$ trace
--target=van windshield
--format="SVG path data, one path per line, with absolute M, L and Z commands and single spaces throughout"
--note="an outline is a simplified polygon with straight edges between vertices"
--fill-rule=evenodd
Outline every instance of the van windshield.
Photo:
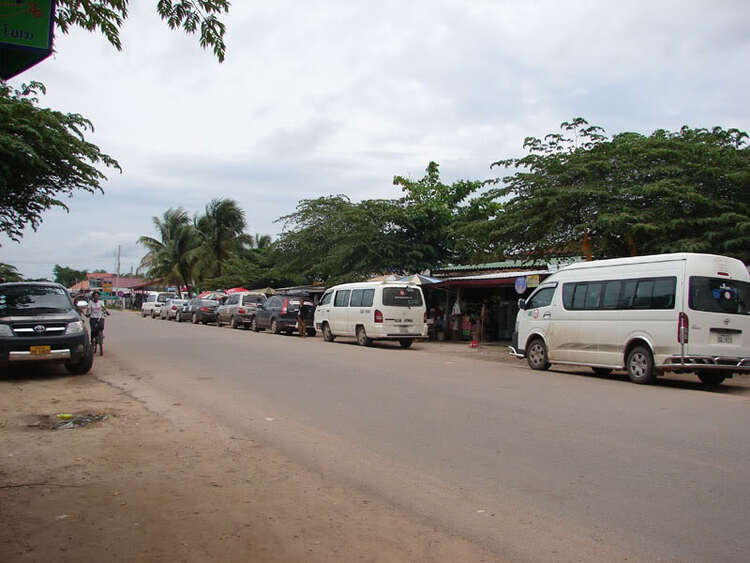
M 410 307 L 423 305 L 422 295 L 420 290 L 416 288 L 404 287 L 383 288 L 383 306 L 399 306 Z
M 750 303 L 750 283 L 718 278 L 691 276 L 690 281 L 689 305 L 692 310 L 728 314 L 737 314 L 746 315 L 750 314 L 748 307 Z

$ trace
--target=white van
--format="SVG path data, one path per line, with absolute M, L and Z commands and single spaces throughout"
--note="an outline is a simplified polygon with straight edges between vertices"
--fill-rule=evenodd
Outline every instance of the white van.
M 653 382 L 656 376 L 668 371 L 693 372 L 706 384 L 717 385 L 735 373 L 750 372 L 750 276 L 745 265 L 739 260 L 717 255 L 680 253 L 586 262 L 570 265 L 545 280 L 527 300 L 520 300 L 511 354 L 526 359 L 533 369 L 547 369 L 551 363 L 591 366 L 597 373 L 606 374 L 615 369 L 626 369 L 632 382 L 645 384 Z
M 368 345 L 374 340 L 398 340 L 403 348 L 409 348 L 415 339 L 427 338 L 426 307 L 420 286 L 394 282 L 364 282 L 338 285 L 327 290 L 319 302 L 314 316 L 316 329 L 322 330 L 324 339 L 331 342 L 338 336 L 355 336 L 359 345 Z

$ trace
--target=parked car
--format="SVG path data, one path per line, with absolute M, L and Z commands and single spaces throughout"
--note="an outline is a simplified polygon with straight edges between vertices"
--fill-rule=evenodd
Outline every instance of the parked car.
M 160 314 L 162 306 L 170 299 L 177 298 L 177 294 L 169 292 L 155 292 L 149 294 L 143 303 L 141 309 L 141 317 L 151 316 L 153 319 Z
M 315 306 L 312 300 L 306 295 L 281 295 L 271 296 L 265 303 L 257 305 L 256 312 L 251 322 L 251 328 L 255 331 L 267 329 L 276 334 L 283 332 L 290 334 L 298 330 L 297 325 L 297 318 L 300 312 L 305 325 L 306 335 L 315 336 L 314 318 Z
M 66 369 L 73 374 L 85 374 L 92 368 L 93 356 L 86 324 L 77 311 L 66 289 L 60 284 L 49 282 L 17 282 L 0 284 L 0 364 L 4 369 L 7 365 L 23 362 L 64 362 Z
M 265 294 L 258 292 L 237 292 L 227 296 L 223 304 L 220 305 L 217 310 L 217 325 L 228 324 L 233 328 L 238 328 L 242 326 L 246 329 L 250 327 L 256 312 L 257 305 L 265 303 L 268 300 Z
M 179 310 L 176 319 L 179 322 L 189 320 L 194 324 L 201 323 L 206 324 L 216 322 L 216 310 L 219 306 L 219 302 L 215 300 L 204 299 L 200 298 L 193 298 Z
M 176 298 L 172 299 L 169 299 L 165 304 L 160 310 L 160 319 L 165 320 L 171 320 L 176 318 L 177 313 L 188 300 Z
M 428 337 L 426 307 L 420 286 L 394 282 L 364 282 L 338 285 L 331 288 L 324 293 L 315 312 L 315 327 L 323 331 L 324 340 L 331 342 L 338 336 L 354 336 L 360 345 L 368 346 L 373 340 L 397 340 L 404 349 L 410 347 L 415 339 L 423 339 Z

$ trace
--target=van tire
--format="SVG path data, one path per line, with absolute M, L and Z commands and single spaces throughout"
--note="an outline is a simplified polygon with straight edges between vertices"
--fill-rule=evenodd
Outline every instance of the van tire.
M 710 372 L 705 371 L 701 372 L 698 372 L 697 375 L 700 380 L 704 385 L 711 386 L 717 386 L 721 384 L 727 378 L 726 374 L 719 372 Z
M 405 349 L 410 348 L 413 343 L 413 339 L 400 339 L 399 342 L 400 346 Z
M 631 349 L 627 357 L 626 365 L 629 378 L 633 383 L 640 384 L 650 384 L 654 382 L 656 378 L 656 372 L 654 368 L 654 361 L 650 350 L 645 345 L 638 345 Z
M 326 342 L 332 342 L 336 339 L 330 328 L 327 322 L 322 324 L 323 337 Z
M 360 325 L 357 327 L 356 332 L 357 343 L 361 346 L 368 346 L 372 343 L 371 339 L 367 337 L 366 332 L 364 327 Z
M 535 370 L 547 370 L 550 366 L 548 359 L 547 349 L 544 342 L 541 338 L 537 337 L 530 341 L 526 349 L 527 362 L 530 367 Z

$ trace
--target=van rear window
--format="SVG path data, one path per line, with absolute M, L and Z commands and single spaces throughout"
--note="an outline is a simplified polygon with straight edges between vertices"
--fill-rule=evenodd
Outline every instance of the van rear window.
M 690 308 L 697 311 L 714 312 L 726 314 L 739 314 L 746 315 L 750 314 L 748 307 L 750 300 L 750 283 L 718 278 L 691 276 L 689 284 L 689 304 Z
M 422 295 L 419 289 L 407 287 L 397 288 L 383 288 L 383 306 L 406 306 L 410 307 L 423 305 Z

